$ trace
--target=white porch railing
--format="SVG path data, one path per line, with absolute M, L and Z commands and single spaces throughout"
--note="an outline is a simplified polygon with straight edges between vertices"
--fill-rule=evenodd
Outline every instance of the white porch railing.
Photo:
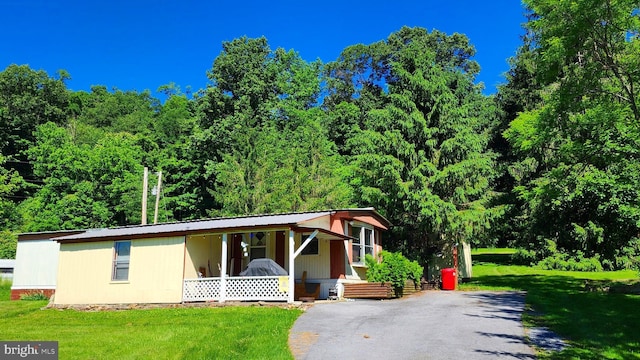
M 224 300 L 241 301 L 288 301 L 288 276 L 260 276 L 258 277 L 226 277 L 226 295 Z M 210 278 L 185 279 L 183 287 L 183 301 L 187 302 L 192 301 L 221 301 L 221 277 L 212 277 Z

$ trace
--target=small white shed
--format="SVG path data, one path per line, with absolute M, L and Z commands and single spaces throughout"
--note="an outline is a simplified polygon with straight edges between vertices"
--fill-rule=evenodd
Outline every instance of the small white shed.
M 2 280 L 6 279 L 10 280 L 13 278 L 13 274 L 15 265 L 15 260 L 13 259 L 0 259 L 0 280 Z
M 18 237 L 15 263 L 13 271 L 13 280 L 11 290 L 11 300 L 18 300 L 22 294 L 37 292 L 42 292 L 50 297 L 55 291 L 57 279 L 59 252 L 60 245 L 57 241 L 51 240 L 61 236 L 71 235 L 79 233 L 84 231 L 56 231 L 54 232 L 45 232 L 21 234 Z

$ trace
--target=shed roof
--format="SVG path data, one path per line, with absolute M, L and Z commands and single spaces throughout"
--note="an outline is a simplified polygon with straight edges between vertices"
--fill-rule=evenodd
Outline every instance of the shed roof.
M 32 240 L 52 240 L 56 238 L 65 236 L 79 234 L 88 230 L 78 229 L 80 230 L 67 230 L 47 231 L 37 232 L 23 233 L 18 235 L 18 241 L 20 242 Z

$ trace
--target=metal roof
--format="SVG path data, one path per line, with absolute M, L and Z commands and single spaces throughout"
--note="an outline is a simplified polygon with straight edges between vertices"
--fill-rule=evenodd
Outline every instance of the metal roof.
M 144 235 L 149 235 L 171 233 L 177 233 L 194 232 L 211 230 L 260 227 L 291 226 L 302 225 L 304 222 L 332 214 L 335 211 L 322 211 L 316 212 L 264 215 L 213 219 L 185 222 L 133 226 L 107 229 L 103 229 L 89 230 L 79 234 L 59 237 L 54 240 L 61 242 L 75 242 L 97 238 L 132 237 Z

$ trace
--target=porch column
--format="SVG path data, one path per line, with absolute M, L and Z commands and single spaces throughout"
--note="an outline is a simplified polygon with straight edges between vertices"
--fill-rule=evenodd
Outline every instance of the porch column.
M 222 236 L 221 262 L 220 277 L 221 277 L 220 290 L 220 298 L 219 302 L 225 302 L 226 296 L 226 280 L 227 258 L 227 233 L 223 233 Z
M 294 255 L 295 237 L 295 233 L 292 229 L 289 232 L 289 279 L 288 284 L 289 285 L 288 292 L 289 290 L 288 297 L 288 303 L 294 303 L 295 280 L 294 273 L 295 275 L 294 266 L 295 257 Z

